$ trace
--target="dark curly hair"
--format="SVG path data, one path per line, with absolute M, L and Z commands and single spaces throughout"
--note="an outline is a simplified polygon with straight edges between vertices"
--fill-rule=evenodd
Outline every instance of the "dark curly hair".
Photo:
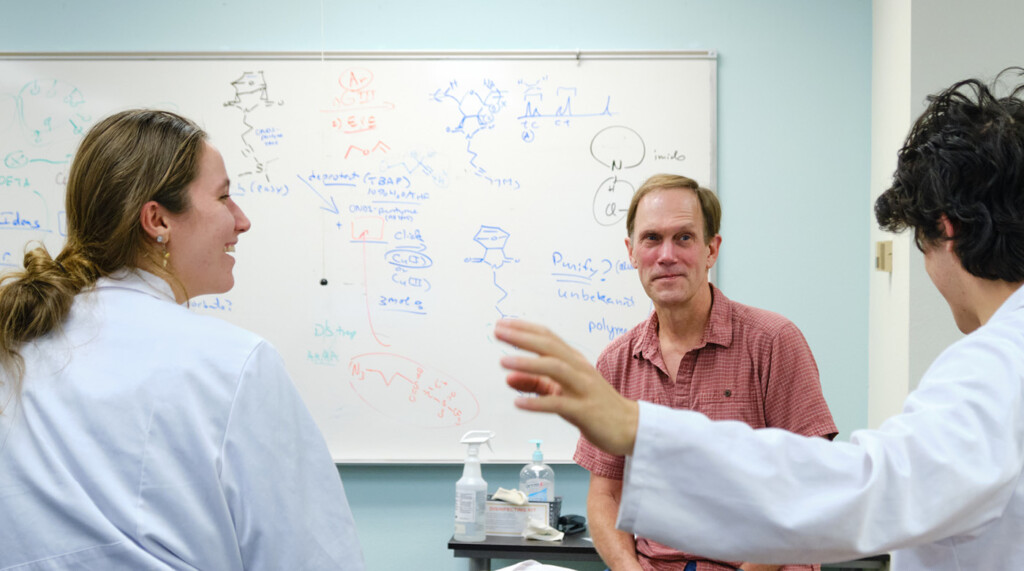
M 954 250 L 966 271 L 979 278 L 1015 282 L 1024 281 L 1024 99 L 1024 84 L 1018 85 L 1002 98 L 993 94 L 1001 80 L 1008 77 L 1017 80 L 1024 74 L 1024 69 L 1015 67 L 1001 71 L 991 87 L 976 79 L 960 81 L 938 94 L 929 96 L 929 107 L 913 126 L 899 154 L 892 185 L 875 202 L 875 213 L 879 226 L 894 233 L 911 227 L 919 248 L 945 240 L 939 221 L 944 214 L 954 228 Z

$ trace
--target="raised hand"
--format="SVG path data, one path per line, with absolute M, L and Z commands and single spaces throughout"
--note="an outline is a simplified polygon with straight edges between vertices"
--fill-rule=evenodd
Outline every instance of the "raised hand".
M 541 412 L 555 413 L 579 428 L 584 436 L 598 447 L 612 454 L 623 455 L 632 453 L 637 431 L 638 413 L 637 403 L 624 398 L 607 382 L 585 357 L 545 327 L 521 320 L 503 319 L 495 326 L 495 335 L 498 339 L 538 356 L 509 355 L 501 358 L 501 365 L 510 371 L 506 380 L 513 389 L 538 395 L 517 398 L 514 403 L 519 409 Z

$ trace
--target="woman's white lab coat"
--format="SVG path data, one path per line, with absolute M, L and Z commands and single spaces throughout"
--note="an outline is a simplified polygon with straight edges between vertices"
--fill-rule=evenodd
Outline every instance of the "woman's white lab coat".
M 22 347 L 26 368 L 22 396 L 11 400 L 0 419 L 0 569 L 173 569 L 238 570 L 363 569 L 362 555 L 343 487 L 324 441 L 292 383 L 277 352 L 262 338 L 218 319 L 197 315 L 174 303 L 170 287 L 158 277 L 137 270 L 99 281 L 95 288 L 78 295 L 64 327 Z

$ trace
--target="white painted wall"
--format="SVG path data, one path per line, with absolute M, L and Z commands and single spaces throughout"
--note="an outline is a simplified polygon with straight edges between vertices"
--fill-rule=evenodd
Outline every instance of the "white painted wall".
M 886 418 L 899 412 L 909 389 L 909 307 L 910 277 L 908 260 L 911 241 L 906 234 L 896 236 L 879 230 L 873 214 L 873 202 L 889 186 L 896 163 L 896 155 L 911 124 L 910 94 L 911 42 L 910 32 L 911 0 L 873 0 L 873 14 L 871 178 L 869 218 L 871 243 L 865 246 L 867 265 L 873 265 L 875 241 L 893 240 L 893 273 L 872 271 L 869 280 L 869 360 L 868 425 L 875 428 Z
M 896 162 L 896 153 L 913 120 L 925 110 L 927 96 L 963 78 L 978 77 L 987 81 L 1005 67 L 1024 64 L 1024 46 L 1019 27 L 1024 18 L 1024 3 L 1017 0 L 873 0 L 872 119 L 872 200 L 887 187 Z M 872 428 L 899 411 L 907 392 L 913 389 L 932 361 L 950 344 L 961 337 L 946 303 L 925 274 L 922 254 L 914 247 L 908 233 L 894 237 L 894 269 L 891 277 L 874 271 L 870 280 L 869 315 L 869 370 L 868 423 Z M 890 236 L 877 230 L 872 219 L 872 242 Z
M 912 7 L 912 44 L 911 103 L 915 118 L 925 108 L 927 96 L 961 79 L 975 76 L 988 81 L 1005 67 L 1024 64 L 1024 42 L 1021 38 L 1020 24 L 1024 19 L 1024 3 L 1017 0 L 983 0 L 972 2 L 956 0 L 914 0 Z M 961 337 L 945 301 L 932 285 L 924 270 L 923 256 L 915 249 L 912 255 L 910 294 L 910 346 L 909 359 L 911 386 L 916 386 L 917 381 L 942 350 Z

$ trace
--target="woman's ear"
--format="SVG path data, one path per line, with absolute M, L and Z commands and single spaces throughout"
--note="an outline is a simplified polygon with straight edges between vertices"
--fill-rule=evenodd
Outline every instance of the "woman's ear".
M 140 223 L 144 233 L 151 239 L 155 241 L 160 237 L 164 240 L 168 239 L 169 229 L 166 217 L 167 212 L 165 208 L 156 201 L 148 201 L 142 207 L 140 214 Z

